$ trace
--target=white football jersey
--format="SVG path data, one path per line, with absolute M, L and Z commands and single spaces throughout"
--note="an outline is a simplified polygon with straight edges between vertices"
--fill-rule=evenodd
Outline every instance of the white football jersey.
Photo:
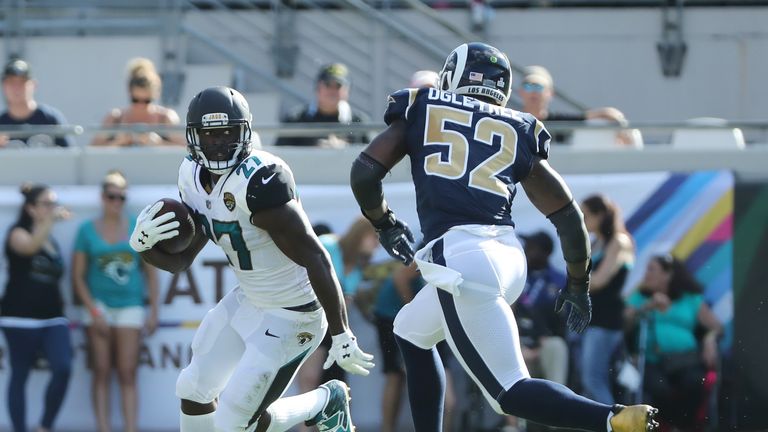
M 316 299 L 305 269 L 288 258 L 275 244 L 267 231 L 253 225 L 250 221 L 252 211 L 250 206 L 257 207 L 259 200 L 269 201 L 269 196 L 261 196 L 260 191 L 269 191 L 270 182 L 290 181 L 290 190 L 294 190 L 293 179 L 289 166 L 281 159 L 263 150 L 252 150 L 249 156 L 237 167 L 219 179 L 209 195 L 199 180 L 203 168 L 188 157 L 184 159 L 179 169 L 178 186 L 182 201 L 195 212 L 195 220 L 202 225 L 208 238 L 223 249 L 246 297 L 258 307 L 289 307 L 303 305 Z

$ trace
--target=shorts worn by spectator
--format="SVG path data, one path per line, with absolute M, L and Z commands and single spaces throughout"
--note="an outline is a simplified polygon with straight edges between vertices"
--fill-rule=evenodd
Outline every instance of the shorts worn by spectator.
M 161 125 L 176 125 L 180 122 L 178 114 L 172 109 L 160 105 L 156 102 L 160 97 L 162 83 L 153 63 L 145 58 L 137 58 L 129 61 L 128 91 L 131 104 L 125 108 L 113 108 L 104 119 L 102 125 L 106 127 L 113 127 L 130 124 Z M 148 146 L 171 145 L 185 145 L 185 138 L 180 133 L 164 133 L 150 132 L 136 133 L 120 132 L 112 135 L 100 134 L 93 139 L 91 145 L 98 146 Z
M 138 415 L 137 376 L 142 329 L 150 336 L 157 326 L 157 284 L 156 269 L 141 259 L 138 253 L 131 249 L 128 239 L 135 225 L 135 219 L 124 213 L 127 185 L 125 177 L 119 171 L 110 171 L 103 179 L 100 193 L 102 213 L 99 217 L 83 222 L 78 230 L 72 262 L 72 279 L 75 291 L 85 307 L 83 322 L 88 335 L 92 382 L 92 400 L 97 431 L 110 432 L 110 388 L 113 368 L 119 379 L 123 420 L 122 430 L 126 432 L 136 432 Z M 145 312 L 144 305 L 145 297 L 149 299 L 149 313 Z
M 7 109 L 0 116 L 0 130 L 5 126 L 36 125 L 63 125 L 68 123 L 60 111 L 54 108 L 35 101 L 34 94 L 37 84 L 32 78 L 30 67 L 26 60 L 16 59 L 8 63 L 4 68 L 2 78 L 2 87 Z M 66 136 L 53 137 L 49 135 L 41 134 L 11 138 L 7 135 L 0 133 L 0 148 L 47 147 L 55 146 L 67 147 L 72 145 L 71 138 Z
M 519 90 L 519 94 L 523 102 L 522 111 L 533 115 L 542 122 L 562 121 L 573 122 L 582 122 L 595 119 L 603 120 L 621 126 L 627 125 L 627 120 L 621 111 L 613 107 L 606 107 L 591 109 L 581 112 L 572 113 L 554 112 L 550 111 L 549 107 L 555 92 L 553 78 L 547 69 L 541 66 L 536 65 L 525 68 L 523 80 Z M 623 131 L 617 135 L 617 143 L 623 145 L 633 145 L 632 138 Z M 553 140 L 557 143 L 567 142 L 570 138 L 570 133 L 553 133 Z
M 348 102 L 350 89 L 349 71 L 345 65 L 338 63 L 333 63 L 320 68 L 316 82 L 316 97 L 315 101 L 285 118 L 283 123 L 337 123 L 341 124 L 362 123 L 368 120 L 367 116 L 363 113 L 354 111 Z M 348 133 L 339 135 L 335 134 L 306 137 L 280 137 L 274 145 L 281 146 L 294 146 L 340 148 L 354 143 L 368 143 L 369 139 L 367 133 Z

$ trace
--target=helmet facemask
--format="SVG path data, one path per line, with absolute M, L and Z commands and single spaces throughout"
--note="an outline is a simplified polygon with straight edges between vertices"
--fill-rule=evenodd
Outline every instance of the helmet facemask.
M 187 126 L 187 133 L 188 149 L 193 160 L 206 168 L 212 173 L 221 175 L 225 174 L 238 165 L 250 152 L 252 132 L 248 121 L 224 126 L 213 126 L 209 127 L 195 126 Z

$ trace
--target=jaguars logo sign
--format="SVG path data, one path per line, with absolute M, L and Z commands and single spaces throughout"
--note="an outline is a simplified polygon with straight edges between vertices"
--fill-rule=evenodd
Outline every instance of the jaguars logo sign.
M 233 211 L 236 205 L 235 198 L 233 194 L 229 192 L 225 192 L 223 197 L 223 201 L 225 205 L 228 210 Z
M 302 346 L 311 341 L 314 337 L 314 335 L 308 332 L 302 332 L 298 334 L 297 333 L 297 337 L 299 345 Z

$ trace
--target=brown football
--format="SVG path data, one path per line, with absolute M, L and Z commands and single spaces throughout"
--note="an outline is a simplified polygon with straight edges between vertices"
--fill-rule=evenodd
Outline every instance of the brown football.
M 179 235 L 169 239 L 159 241 L 155 246 L 164 252 L 170 254 L 177 254 L 185 250 L 190 244 L 195 234 L 195 224 L 193 219 L 186 206 L 182 203 L 176 200 L 169 198 L 164 198 L 160 200 L 164 203 L 162 207 L 155 216 L 155 218 L 163 214 L 170 212 L 175 212 L 175 218 L 180 224 L 178 228 Z

